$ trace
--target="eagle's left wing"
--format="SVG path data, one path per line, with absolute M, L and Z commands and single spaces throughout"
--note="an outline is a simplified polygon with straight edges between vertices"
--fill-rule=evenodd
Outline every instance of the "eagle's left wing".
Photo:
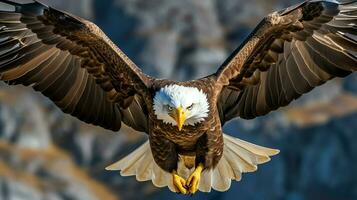
M 249 119 L 264 115 L 285 105 L 316 87 L 335 77 L 345 77 L 357 69 L 357 3 L 340 4 L 332 0 L 324 1 L 314 0 L 305 2 L 277 13 L 272 14 L 265 18 L 241 47 L 236 50 L 233 54 L 222 66 L 215 75 L 218 81 L 223 87 L 218 102 L 218 106 L 222 123 L 226 122 L 233 118 L 238 117 Z
M 73 115 L 83 121 L 115 131 L 120 129 L 122 122 L 138 131 L 147 131 L 147 115 L 145 102 L 147 87 L 152 79 L 144 74 L 117 46 L 113 44 L 101 30 L 91 22 L 47 6 L 33 0 L 28 3 L 22 3 L 18 0 L 0 0 L 0 80 L 5 81 L 10 84 L 20 84 L 32 87 L 51 99 L 54 103 L 66 113 Z

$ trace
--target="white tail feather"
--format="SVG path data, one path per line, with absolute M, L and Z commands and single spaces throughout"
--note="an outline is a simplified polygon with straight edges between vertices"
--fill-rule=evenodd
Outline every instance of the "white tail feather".
M 221 159 L 215 168 L 210 170 L 206 170 L 202 173 L 199 186 L 199 190 L 203 192 L 210 192 L 212 188 L 218 191 L 225 191 L 229 189 L 231 185 L 231 180 L 241 181 L 241 174 L 245 172 L 253 172 L 257 170 L 257 165 L 270 161 L 270 156 L 278 154 L 279 150 L 262 147 L 224 134 L 224 151 Z M 151 151 L 149 140 L 133 152 L 121 160 L 106 168 L 108 170 L 120 170 L 122 176 L 131 176 L 135 175 L 138 181 L 146 181 L 151 180 L 156 187 L 164 187 L 168 186 L 171 191 L 176 192 L 173 184 L 172 175 L 159 167 L 154 160 Z M 182 158 L 180 158 L 178 165 L 178 174 L 183 178 L 187 179 L 194 169 L 187 169 Z

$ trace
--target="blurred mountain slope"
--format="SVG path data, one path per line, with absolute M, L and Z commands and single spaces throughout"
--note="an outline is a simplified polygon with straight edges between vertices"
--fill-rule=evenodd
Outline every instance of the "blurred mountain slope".
M 39 199 L 58 198 L 56 199 L 68 198 L 81 200 L 82 199 L 102 199 L 115 200 L 119 198 L 108 190 L 105 186 L 89 177 L 83 170 L 75 165 L 67 153 L 55 147 L 51 147 L 39 150 L 24 148 L 6 143 L 0 141 L 0 175 L 4 180 L 1 187 L 4 191 L 0 192 L 4 199 L 15 199 L 19 195 L 29 199 Z

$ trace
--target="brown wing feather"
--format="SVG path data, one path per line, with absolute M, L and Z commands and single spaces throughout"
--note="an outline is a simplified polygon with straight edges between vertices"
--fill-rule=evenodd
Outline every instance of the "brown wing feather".
M 111 42 L 99 28 L 90 22 L 46 6 L 36 1 L 26 4 L 17 3 L 13 1 L 0 0 L 0 3 L 13 6 L 15 11 L 4 10 L 0 11 L 0 79 L 10 84 L 20 84 L 31 86 L 36 90 L 41 92 L 52 100 L 65 112 L 73 115 L 86 122 L 101 126 L 113 130 L 119 130 L 122 121 L 138 131 L 146 131 L 146 109 L 143 101 L 150 79 L 116 46 Z
M 287 105 L 292 101 L 316 87 L 335 77 L 345 77 L 357 69 L 357 60 L 356 56 L 357 44 L 357 31 L 356 27 L 357 21 L 357 3 L 353 2 L 342 4 L 332 1 L 318 1 L 307 1 L 303 3 L 273 14 L 263 20 L 243 45 L 234 52 L 216 73 L 217 80 L 223 87 L 218 104 L 224 106 L 219 106 L 223 123 L 237 116 L 248 119 L 267 114 L 271 111 Z

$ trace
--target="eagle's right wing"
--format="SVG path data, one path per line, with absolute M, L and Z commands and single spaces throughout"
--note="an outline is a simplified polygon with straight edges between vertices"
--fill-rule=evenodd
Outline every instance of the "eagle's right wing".
M 223 85 L 218 104 L 222 123 L 236 117 L 250 119 L 261 116 L 286 105 L 320 85 L 335 77 L 344 77 L 357 70 L 357 2 L 352 2 L 341 4 L 334 0 L 310 0 L 284 10 L 280 12 L 276 12 L 264 19 L 242 46 L 235 51 L 222 66 L 216 74 L 217 81 Z
M 122 122 L 139 131 L 147 131 L 147 121 L 145 104 L 144 100 L 148 85 L 151 79 L 145 75 L 141 71 L 119 48 L 114 45 L 96 25 L 82 19 L 46 6 L 36 1 L 26 4 L 18 3 L 7 0 L 0 0 L 0 79 L 10 84 L 21 84 L 32 87 L 51 99 L 59 107 L 64 111 L 88 123 L 101 126 L 107 129 L 119 130 Z

